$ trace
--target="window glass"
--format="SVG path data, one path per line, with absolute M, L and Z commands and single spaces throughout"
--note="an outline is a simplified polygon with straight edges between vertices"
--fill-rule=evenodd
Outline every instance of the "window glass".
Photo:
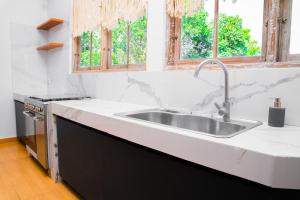
M 262 37 L 263 20 L 263 16 L 264 0 L 239 0 L 234 3 L 231 1 L 219 1 L 219 19 L 218 42 L 218 57 L 246 56 L 257 56 L 261 55 Z
M 119 20 L 118 26 L 112 30 L 112 64 L 127 64 L 127 37 L 128 27 L 128 23 L 122 20 Z
M 112 30 L 112 64 L 141 64 L 146 62 L 146 49 L 147 27 L 147 17 L 143 17 L 133 22 L 129 23 L 122 20 L 119 20 L 118 26 Z M 127 47 L 128 43 L 130 45 Z
M 147 17 L 143 17 L 138 20 L 130 24 L 130 28 L 129 57 L 129 63 L 132 64 L 141 64 L 146 62 L 146 51 L 147 31 Z
M 205 8 L 191 16 L 183 16 L 181 22 L 181 45 L 180 50 L 182 59 L 188 59 L 207 58 L 212 57 L 213 33 L 213 29 L 214 7 L 214 1 L 210 0 L 211 1 L 205 1 Z
M 90 65 L 90 32 L 84 32 L 81 37 L 80 44 L 80 67 L 89 67 Z
M 101 64 L 101 54 L 100 50 L 101 46 L 101 37 L 100 32 L 98 29 L 97 31 L 89 32 L 84 32 L 81 37 L 80 40 L 80 68 L 95 67 L 99 67 Z
M 300 54 L 300 29 L 299 22 L 298 22 L 300 18 L 300 11 L 299 13 L 300 5 L 300 1 L 298 0 L 294 0 L 292 4 L 292 12 L 291 29 L 291 34 L 290 49 L 290 53 L 293 54 Z
M 100 31 L 97 30 L 92 33 L 92 67 L 99 66 L 101 65 L 101 55 L 100 51 L 101 45 L 101 40 Z

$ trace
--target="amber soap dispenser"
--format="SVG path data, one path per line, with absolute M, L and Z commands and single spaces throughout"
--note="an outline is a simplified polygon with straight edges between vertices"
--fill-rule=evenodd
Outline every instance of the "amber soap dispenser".
M 274 106 L 269 108 L 269 114 L 268 121 L 268 125 L 274 127 L 284 127 L 285 115 L 285 108 L 282 108 L 281 106 L 281 102 L 280 98 L 275 98 L 274 102 Z

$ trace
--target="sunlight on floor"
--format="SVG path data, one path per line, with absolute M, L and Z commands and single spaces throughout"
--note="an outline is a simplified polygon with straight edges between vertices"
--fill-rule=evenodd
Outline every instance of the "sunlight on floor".
M 50 199 L 64 199 L 69 200 L 74 199 L 78 199 L 66 186 L 60 183 L 56 183 L 50 179 L 47 175 L 37 163 L 33 159 L 28 156 L 26 151 L 24 147 L 17 142 L 8 142 L 10 143 L 0 144 L 0 200 L 8 200 L 12 199 L 25 200 L 32 200 L 41 199 L 45 200 Z

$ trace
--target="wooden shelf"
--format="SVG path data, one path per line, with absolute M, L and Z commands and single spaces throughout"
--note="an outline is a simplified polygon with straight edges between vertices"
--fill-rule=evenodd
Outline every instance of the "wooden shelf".
M 37 29 L 42 30 L 48 30 L 55 26 L 59 24 L 61 24 L 65 21 L 63 19 L 55 18 L 50 18 L 50 19 L 43 23 L 38 26 Z
M 48 50 L 60 47 L 63 47 L 64 44 L 62 43 L 50 42 L 52 43 L 48 43 L 37 48 L 37 50 L 42 51 L 48 51 Z

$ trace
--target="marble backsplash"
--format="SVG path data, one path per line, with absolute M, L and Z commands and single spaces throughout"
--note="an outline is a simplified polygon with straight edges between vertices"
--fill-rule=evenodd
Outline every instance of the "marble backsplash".
M 222 103 L 224 99 L 224 76 L 221 70 L 204 70 L 200 72 L 198 79 L 193 78 L 193 70 L 127 72 L 97 73 L 74 74 L 70 73 L 71 37 L 70 24 L 68 18 L 69 3 L 65 1 L 64 12 L 59 10 L 61 1 L 55 0 L 48 14 L 66 19 L 65 23 L 52 29 L 47 33 L 36 30 L 34 26 L 11 23 L 11 51 L 13 92 L 24 94 L 64 94 L 68 93 L 86 95 L 101 99 L 166 108 L 177 109 L 197 113 L 216 113 L 215 102 Z M 300 68 L 276 68 L 260 67 L 262 68 L 230 69 L 229 74 L 231 110 L 231 117 L 267 121 L 268 115 L 268 109 L 271 105 L 274 97 L 282 97 L 282 103 L 286 109 L 286 124 L 300 126 L 299 108 L 300 96 L 298 92 L 300 88 Z M 59 41 L 65 43 L 64 47 L 44 53 L 36 50 L 36 46 L 47 41 Z
M 38 31 L 34 25 L 28 25 L 22 24 L 12 23 L 10 24 L 11 46 L 11 55 L 12 75 L 12 80 L 13 90 L 15 93 L 28 94 L 47 94 L 47 52 L 37 51 L 36 49 L 38 46 L 47 42 L 47 32 L 43 31 Z
M 180 110 L 197 114 L 211 114 L 217 112 L 214 103 L 216 102 L 220 104 L 224 101 L 224 76 L 222 71 L 218 70 L 204 70 L 200 72 L 198 79 L 193 77 L 193 71 L 189 70 L 172 71 L 150 72 L 124 72 L 102 73 L 70 74 L 68 70 L 60 65 L 51 65 L 51 70 L 47 68 L 47 72 L 40 71 L 20 70 L 21 64 L 21 58 L 19 63 L 13 64 L 13 70 L 14 92 L 25 94 L 73 94 L 88 95 L 100 99 L 166 108 Z M 286 124 L 300 126 L 299 110 L 300 95 L 298 92 L 300 88 L 300 68 L 254 68 L 252 69 L 233 69 L 229 70 L 229 77 L 231 109 L 231 114 L 232 118 L 240 118 L 264 121 L 268 120 L 268 109 L 272 104 L 273 98 L 278 97 L 282 98 L 282 105 L 287 108 L 286 113 Z M 60 54 L 63 49 L 52 54 Z M 45 76 L 37 77 L 43 72 Z M 36 66 L 32 65 L 31 69 Z M 57 62 L 53 60 L 50 62 Z
M 224 76 L 220 70 L 205 70 L 200 72 L 198 80 L 193 77 L 193 71 L 181 70 L 176 71 L 138 72 L 87 73 L 85 74 L 70 74 L 71 62 L 71 32 L 70 28 L 71 4 L 70 0 L 66 1 L 52 0 L 49 5 L 48 12 L 49 17 L 60 17 L 66 20 L 63 25 L 50 30 L 48 39 L 51 41 L 59 41 L 64 42 L 65 46 L 57 51 L 52 51 L 48 52 L 47 87 L 48 94 L 67 93 L 75 93 L 92 96 L 98 98 L 115 101 L 146 105 L 157 107 L 178 109 L 198 113 L 211 113 L 215 112 L 214 102 L 222 103 L 224 98 Z M 296 125 L 300 126 L 299 108 L 300 96 L 298 92 L 300 88 L 300 68 L 273 68 L 261 67 L 259 68 L 237 69 L 230 70 L 230 96 L 232 105 L 231 112 L 233 118 L 243 118 L 256 120 L 267 121 L 268 115 L 268 109 L 273 100 L 271 98 L 278 97 L 282 98 L 283 106 L 287 108 L 286 115 L 286 123 L 290 125 Z M 163 66 L 147 66 L 148 70 L 158 69 L 162 70 Z M 157 56 L 150 56 L 146 59 L 158 59 Z M 155 50 L 161 47 L 155 46 Z
M 212 113 L 216 112 L 214 102 L 222 103 L 224 99 L 224 76 L 222 71 L 214 70 L 204 70 L 200 72 L 198 80 L 193 77 L 193 71 L 175 71 L 153 72 L 124 72 L 93 74 L 69 75 L 70 77 L 65 79 L 64 85 L 69 85 L 70 90 L 65 92 L 76 92 L 102 99 L 166 108 L 177 109 L 197 113 Z M 300 88 L 300 68 L 278 69 L 262 68 L 260 69 L 233 69 L 229 71 L 230 89 L 231 113 L 233 118 L 242 118 L 256 120 L 267 121 L 268 115 L 268 108 L 273 103 L 273 98 L 278 97 L 282 99 L 283 106 L 287 108 L 286 113 L 286 124 L 300 126 L 299 110 L 300 95 L 298 92 Z

